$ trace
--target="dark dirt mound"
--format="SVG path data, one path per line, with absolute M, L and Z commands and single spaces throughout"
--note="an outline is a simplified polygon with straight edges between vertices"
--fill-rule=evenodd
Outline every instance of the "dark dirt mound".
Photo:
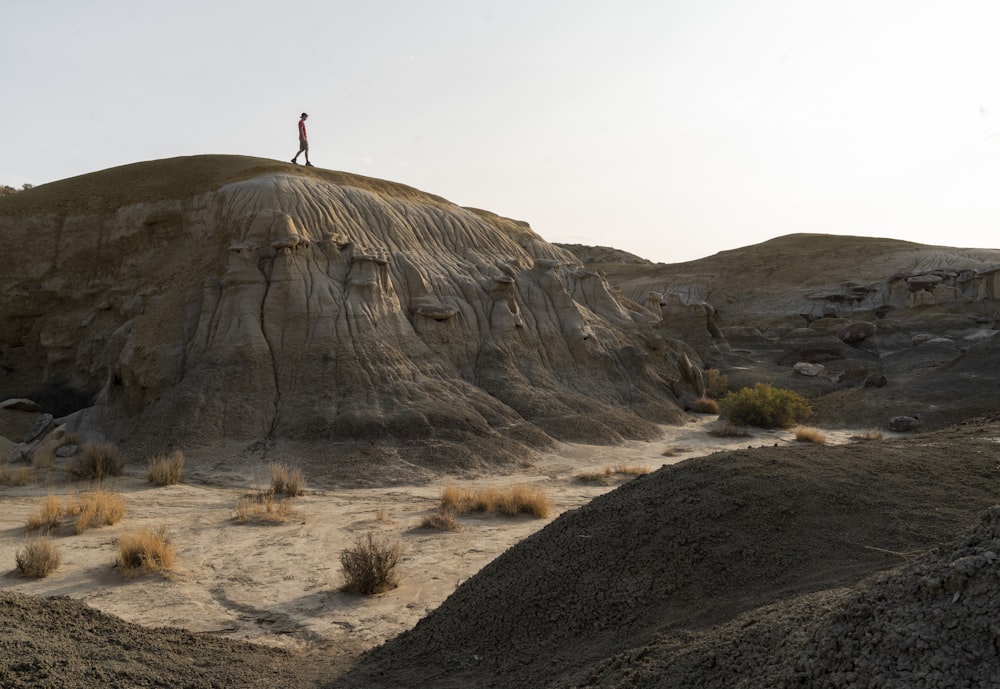
M 812 592 L 853 585 L 872 572 L 887 569 L 952 538 L 973 524 L 982 511 L 1000 500 L 997 427 L 973 424 L 905 441 L 866 443 L 830 448 L 811 446 L 739 451 L 690 460 L 636 480 L 557 520 L 489 565 L 413 629 L 368 654 L 343 682 L 360 687 L 434 686 L 523 687 L 562 686 L 581 668 L 665 636 L 671 637 L 723 624 L 748 610 Z
M 586 677 L 574 687 L 615 687 L 621 689 L 693 687 L 871 687 L 906 689 L 913 687 L 991 687 L 1000 685 L 1000 652 L 995 614 L 1000 602 L 1000 508 L 994 506 L 970 534 L 895 571 L 874 575 L 854 590 L 840 589 L 806 596 L 748 613 L 721 627 L 704 633 L 683 634 L 622 654 L 579 676 Z
M 0 591 L 0 687 L 7 689 L 49 688 L 98 689 L 133 689 L 137 687 L 183 687 L 187 689 L 217 689 L 223 687 L 280 687 L 303 689 L 316 686 L 320 671 L 327 675 L 338 660 L 332 652 L 321 663 L 294 653 L 172 629 L 148 629 L 93 610 L 81 602 L 67 598 L 45 599 Z

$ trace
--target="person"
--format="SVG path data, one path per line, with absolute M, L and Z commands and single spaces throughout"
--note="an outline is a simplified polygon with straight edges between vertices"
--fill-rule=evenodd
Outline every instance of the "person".
M 309 160 L 309 150 L 306 126 L 306 121 L 309 116 L 307 113 L 303 112 L 298 123 L 299 141 L 299 149 L 291 161 L 294 164 L 298 164 L 297 159 L 299 155 L 304 153 L 305 157 L 305 165 L 309 167 L 314 167 Z

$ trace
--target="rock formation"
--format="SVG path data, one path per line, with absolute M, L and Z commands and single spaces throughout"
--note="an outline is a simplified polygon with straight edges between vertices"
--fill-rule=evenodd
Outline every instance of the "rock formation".
M 708 366 L 722 370 L 733 388 L 763 382 L 794 389 L 810 397 L 819 423 L 847 425 L 880 423 L 893 416 L 919 412 L 924 428 L 940 427 L 1000 406 L 1000 291 L 1000 249 L 952 249 L 884 239 L 804 234 L 791 235 L 686 263 L 645 265 L 626 260 L 616 264 L 617 257 L 607 251 L 572 247 L 587 267 L 601 273 L 626 296 L 642 301 L 651 309 L 661 305 L 661 327 L 696 347 Z
M 698 354 L 653 328 L 658 317 L 612 290 L 602 275 L 582 269 L 573 255 L 541 239 L 528 225 L 464 207 L 399 184 L 248 158 L 200 156 L 126 166 L 25 191 L 0 201 L 0 230 L 6 239 L 6 270 L 0 280 L 0 314 L 10 326 L 0 337 L 0 397 L 40 397 L 53 388 L 87 401 L 71 422 L 72 431 L 95 432 L 142 447 L 240 445 L 328 455 L 333 442 L 346 457 L 412 450 L 407 462 L 505 460 L 562 439 L 604 442 L 656 436 L 658 423 L 677 422 L 678 354 Z

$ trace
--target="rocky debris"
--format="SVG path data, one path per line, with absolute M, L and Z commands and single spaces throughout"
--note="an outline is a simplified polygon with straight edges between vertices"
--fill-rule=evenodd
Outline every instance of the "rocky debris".
M 885 387 L 888 383 L 888 379 L 885 374 L 879 372 L 867 375 L 862 383 L 862 387 L 867 388 L 880 388 Z
M 825 373 L 826 367 L 822 364 L 806 362 L 798 362 L 793 366 L 793 370 L 800 375 L 809 377 L 813 377 L 822 375 Z
M 42 411 L 41 407 L 35 402 L 29 399 L 23 398 L 11 398 L 0 402 L 0 409 L 7 409 L 15 411 L 32 412 L 37 413 Z
M 866 322 L 854 322 L 838 331 L 837 336 L 843 341 L 847 343 L 853 343 L 862 341 L 874 335 L 877 331 L 877 327 L 874 323 Z
M 890 431 L 897 432 L 910 432 L 918 429 L 920 425 L 920 421 L 918 416 L 894 416 L 887 422 L 886 426 Z

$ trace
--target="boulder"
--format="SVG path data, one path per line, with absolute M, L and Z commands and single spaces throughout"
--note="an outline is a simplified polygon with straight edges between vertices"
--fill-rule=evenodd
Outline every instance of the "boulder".
M 889 430 L 895 432 L 908 432 L 916 430 L 920 424 L 919 417 L 915 415 L 913 416 L 897 416 L 890 418 L 886 425 Z
M 855 322 L 840 329 L 837 334 L 838 338 L 846 343 L 854 343 L 862 341 L 870 337 L 875 334 L 877 330 L 877 326 L 873 323 L 863 322 Z
M 798 362 L 793 366 L 793 370 L 800 375 L 808 377 L 814 377 L 819 376 L 825 373 L 826 368 L 823 364 L 807 362 Z

